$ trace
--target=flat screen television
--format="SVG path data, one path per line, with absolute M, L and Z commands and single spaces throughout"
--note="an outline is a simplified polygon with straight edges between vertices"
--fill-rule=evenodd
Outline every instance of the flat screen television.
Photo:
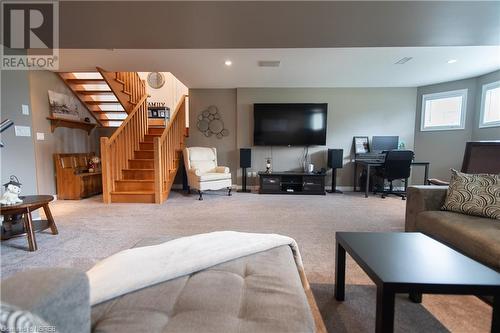
M 326 145 L 327 109 L 328 103 L 296 103 L 264 104 L 256 103 L 254 106 L 254 145 L 259 146 L 295 146 Z

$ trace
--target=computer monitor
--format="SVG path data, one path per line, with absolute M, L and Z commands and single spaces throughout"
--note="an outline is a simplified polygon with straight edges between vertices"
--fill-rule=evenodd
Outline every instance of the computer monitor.
M 385 151 L 398 149 L 399 137 L 397 136 L 373 136 L 372 139 L 371 151 L 374 152 L 381 152 Z

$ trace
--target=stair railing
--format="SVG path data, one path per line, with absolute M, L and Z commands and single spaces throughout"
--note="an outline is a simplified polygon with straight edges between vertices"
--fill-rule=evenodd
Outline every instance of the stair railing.
M 111 194 L 115 189 L 115 181 L 122 179 L 122 170 L 127 168 L 129 159 L 133 159 L 135 150 L 139 150 L 139 143 L 143 141 L 144 137 L 148 130 L 148 117 L 147 96 L 144 83 L 135 72 L 117 72 L 116 78 L 120 77 L 125 91 L 129 93 L 131 97 L 131 102 L 136 104 L 129 113 L 127 117 L 110 138 L 102 137 L 100 142 L 101 146 L 102 181 L 103 189 L 103 203 L 111 203 Z
M 186 136 L 187 95 L 183 95 L 179 101 L 162 135 L 159 137 L 154 138 L 154 152 L 155 186 L 155 202 L 159 204 L 166 200 L 172 186 L 175 177 L 175 173 L 179 167 Z

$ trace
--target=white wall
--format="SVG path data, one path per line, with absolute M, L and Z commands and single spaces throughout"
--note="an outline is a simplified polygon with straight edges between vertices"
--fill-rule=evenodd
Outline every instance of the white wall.
M 148 102 L 161 102 L 166 103 L 166 105 L 173 112 L 176 106 L 182 95 L 188 94 L 188 88 L 171 73 L 169 72 L 162 72 L 165 77 L 165 83 L 160 89 L 155 89 L 149 86 L 147 82 L 147 76 L 150 72 L 138 72 L 141 79 L 146 81 L 146 91 L 151 97 L 148 98 Z

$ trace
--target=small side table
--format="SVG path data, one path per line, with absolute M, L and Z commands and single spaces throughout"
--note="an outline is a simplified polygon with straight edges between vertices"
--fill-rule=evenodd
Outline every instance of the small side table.
M 4 216 L 15 215 L 22 215 L 24 222 L 24 228 L 18 232 L 4 232 L 4 227 L 2 230 L 1 240 L 3 240 L 26 235 L 28 240 L 29 251 L 37 251 L 37 245 L 35 236 L 35 232 L 44 230 L 50 228 L 53 235 L 59 234 L 58 233 L 57 227 L 49 207 L 49 202 L 53 201 L 54 197 L 50 195 L 35 195 L 31 196 L 20 197 L 23 201 L 22 203 L 14 205 L 0 205 L 0 214 Z M 34 211 L 42 207 L 48 220 L 42 221 L 33 221 L 31 214 Z M 8 223 L 4 219 L 4 223 Z

